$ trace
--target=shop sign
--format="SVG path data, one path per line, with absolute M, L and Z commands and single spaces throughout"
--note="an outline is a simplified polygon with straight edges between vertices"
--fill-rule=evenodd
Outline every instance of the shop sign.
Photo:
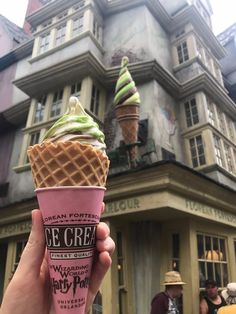
M 194 201 L 187 199 L 185 201 L 186 209 L 187 211 L 192 213 L 198 215 L 223 223 L 234 226 L 236 226 L 236 215 L 230 213 L 222 210 L 221 209 L 217 209 L 213 207 Z
M 0 238 L 2 238 L 19 235 L 22 234 L 29 233 L 31 229 L 31 221 L 26 221 L 24 222 L 23 222 L 7 225 L 0 227 Z
M 104 213 L 105 215 L 114 214 L 118 214 L 132 210 L 136 210 L 140 208 L 140 200 L 137 198 L 128 198 L 130 199 L 126 199 L 118 201 L 107 203 L 106 204 L 105 210 Z

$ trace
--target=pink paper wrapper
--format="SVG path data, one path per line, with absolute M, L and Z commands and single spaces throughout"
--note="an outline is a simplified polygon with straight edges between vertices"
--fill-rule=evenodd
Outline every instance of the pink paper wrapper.
M 49 268 L 53 299 L 56 314 L 84 314 L 91 270 L 96 241 L 96 227 L 100 219 L 102 204 L 105 188 L 99 187 L 57 187 L 53 188 L 48 188 L 36 189 L 40 210 L 42 211 L 46 241 L 48 253 Z

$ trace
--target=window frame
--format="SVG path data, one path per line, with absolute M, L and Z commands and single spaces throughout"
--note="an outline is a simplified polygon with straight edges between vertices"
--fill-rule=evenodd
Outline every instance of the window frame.
M 221 142 L 221 138 L 217 135 L 214 133 L 213 132 L 214 148 L 216 160 L 216 162 L 219 166 L 224 167 L 225 167 L 224 161 L 223 150 L 222 152 Z
M 66 39 L 67 23 L 65 22 L 56 27 L 55 39 L 54 46 L 57 47 L 63 44 L 64 42 L 65 44 Z
M 43 53 L 48 51 L 49 50 L 50 40 L 51 35 L 50 31 L 48 32 L 47 32 L 41 35 L 40 37 L 39 50 L 39 54 L 43 54 Z
M 94 114 L 97 117 L 99 117 L 100 105 L 100 97 L 101 93 L 100 88 L 98 88 L 93 82 L 92 87 L 91 95 L 90 108 L 90 112 Z
M 206 165 L 206 158 L 205 154 L 203 136 L 200 134 L 189 139 L 189 144 L 191 157 L 192 163 L 193 168 L 195 168 Z M 201 141 L 201 142 L 200 146 L 197 141 L 198 141 L 198 137 Z M 202 153 L 201 154 L 201 149 L 204 152 Z M 192 141 L 194 145 L 191 144 Z M 192 153 L 195 152 L 195 154 Z
M 229 277 L 229 261 L 227 253 L 227 239 L 228 238 L 212 234 L 208 234 L 203 232 L 197 232 L 196 236 L 197 240 L 197 260 L 198 264 L 199 284 L 200 289 L 204 287 L 204 281 L 209 278 L 213 279 L 219 282 L 217 275 L 217 269 L 216 265 L 219 265 L 220 275 L 220 283 L 219 288 L 225 287 L 227 285 Z M 203 239 L 202 245 L 202 254 L 200 258 L 199 253 L 201 250 L 199 243 L 199 239 L 200 235 Z M 200 263 L 204 264 L 204 272 L 202 275 L 202 281 L 201 276 L 200 269 L 201 271 Z M 227 272 L 227 278 L 224 279 L 223 277 L 225 273 L 225 269 L 223 269 L 223 265 L 225 265 Z M 210 264 L 212 267 L 212 274 L 209 276 Z M 210 241 L 210 248 L 209 245 L 209 239 Z
M 185 40 L 183 41 L 176 46 L 177 53 L 178 59 L 179 64 L 181 64 L 189 60 L 189 54 L 187 40 Z
M 61 114 L 63 99 L 64 89 L 62 88 L 63 89 L 59 89 L 53 93 L 53 99 L 50 107 L 50 111 L 49 114 L 50 118 L 54 118 L 59 116 Z M 55 111 L 55 114 L 51 114 L 54 113 Z M 53 108 L 54 106 L 55 110 Z
M 73 18 L 72 21 L 71 36 L 72 38 L 77 36 L 81 34 L 82 32 L 83 34 L 84 28 L 84 14 L 80 15 L 79 15 Z M 78 25 L 74 24 L 78 21 Z M 78 27 L 75 27 L 76 26 Z
M 185 115 L 186 119 L 186 123 L 187 127 L 190 127 L 199 123 L 199 119 L 198 108 L 197 102 L 195 96 L 184 103 Z

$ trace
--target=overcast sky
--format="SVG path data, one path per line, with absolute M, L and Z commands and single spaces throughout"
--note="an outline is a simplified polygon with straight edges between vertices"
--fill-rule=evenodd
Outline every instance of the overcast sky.
M 213 8 L 214 13 L 212 18 L 213 26 L 213 30 L 216 35 L 222 32 L 228 27 L 234 23 L 236 23 L 236 0 L 210 0 Z M 0 13 L 6 17 L 13 22 L 22 27 L 25 15 L 28 0 L 0 0 Z

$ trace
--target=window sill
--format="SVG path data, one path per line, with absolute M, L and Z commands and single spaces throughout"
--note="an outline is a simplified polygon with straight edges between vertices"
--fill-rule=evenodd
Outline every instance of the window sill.
M 14 167 L 13 166 L 13 170 L 17 173 L 19 173 L 30 170 L 30 164 L 28 163 L 26 164 Z

